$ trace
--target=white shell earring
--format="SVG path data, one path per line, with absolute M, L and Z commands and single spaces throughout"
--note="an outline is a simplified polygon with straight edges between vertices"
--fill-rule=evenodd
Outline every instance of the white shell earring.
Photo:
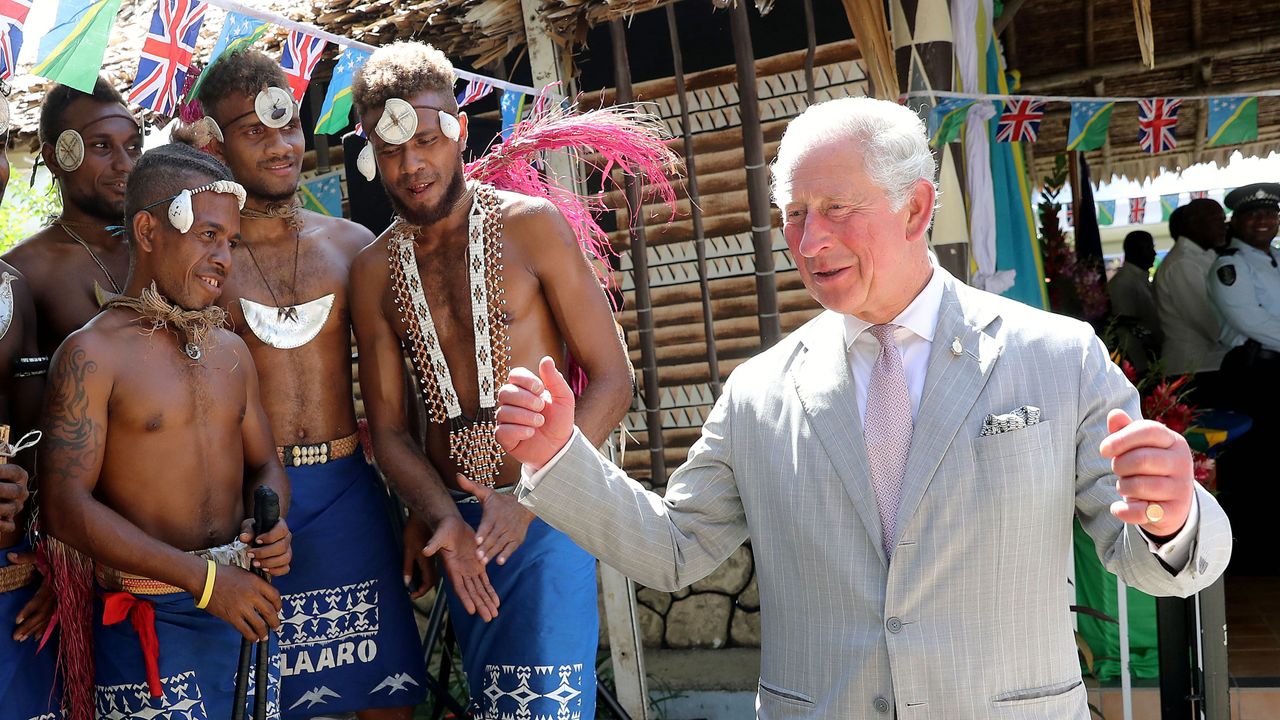
M 83 161 L 84 155 L 84 146 L 83 139 L 79 132 L 73 129 L 68 129 L 60 133 L 55 143 L 55 159 L 60 169 L 66 172 L 72 172 L 79 168 Z
M 361 174 L 367 181 L 373 182 L 377 175 L 377 168 L 371 144 L 366 144 L 357 156 L 356 163 L 357 168 Z
M 194 221 L 192 202 L 192 194 L 190 190 L 185 189 L 176 196 L 169 206 L 167 214 L 170 222 L 181 234 L 189 231 Z
M 458 141 L 460 134 L 460 124 L 458 118 L 440 109 L 438 113 L 441 132 L 445 137 L 454 142 Z

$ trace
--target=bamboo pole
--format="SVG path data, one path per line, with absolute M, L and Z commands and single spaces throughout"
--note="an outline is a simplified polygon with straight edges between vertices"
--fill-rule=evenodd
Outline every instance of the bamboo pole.
M 632 257 L 635 305 L 644 371 L 643 378 L 646 426 L 650 434 L 649 452 L 651 460 L 651 480 L 655 486 L 666 484 L 666 472 L 661 430 L 660 393 L 657 375 L 657 362 L 649 282 L 646 237 L 642 212 L 631 211 L 628 218 Z M 616 98 L 620 104 L 633 101 L 625 27 L 621 19 L 610 20 L 610 32 L 614 54 Z M 640 189 L 636 179 L 628 174 L 624 182 L 629 207 L 639 210 L 642 204 Z
M 758 312 L 762 349 L 770 347 L 780 339 L 781 333 L 778 314 L 776 285 L 772 247 L 772 227 L 768 171 L 764 155 L 755 66 L 746 3 L 737 3 L 732 11 L 731 28 L 736 63 L 745 160 L 748 180 L 747 187 L 754 249 Z
M 686 187 L 690 202 L 690 214 L 693 222 L 697 275 L 699 281 L 706 345 L 706 354 L 710 376 L 709 385 L 714 398 L 719 398 L 722 386 L 714 329 L 714 318 L 712 313 L 706 255 L 706 239 L 703 225 L 691 128 L 685 87 L 683 63 L 676 16 L 673 5 L 667 5 L 665 9 L 671 45 L 676 93 L 680 109 L 686 173 Z
M 805 58 L 806 99 L 809 105 L 815 104 L 816 96 L 814 70 L 816 51 L 816 35 L 814 15 L 812 5 L 812 0 L 803 0 L 802 5 L 804 13 L 807 41 L 807 48 Z

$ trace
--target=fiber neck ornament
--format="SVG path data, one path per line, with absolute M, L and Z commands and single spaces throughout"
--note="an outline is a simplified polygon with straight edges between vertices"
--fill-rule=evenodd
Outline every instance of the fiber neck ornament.
M 215 305 L 198 310 L 187 310 L 174 305 L 161 295 L 154 281 L 137 298 L 121 295 L 112 298 L 103 306 L 103 310 L 118 307 L 133 310 L 142 316 L 143 320 L 149 322 L 151 326 L 143 332 L 149 335 L 160 329 L 168 328 L 178 333 L 185 342 L 183 352 L 194 361 L 201 360 L 204 350 L 210 345 L 210 337 L 213 330 L 226 324 L 226 311 Z

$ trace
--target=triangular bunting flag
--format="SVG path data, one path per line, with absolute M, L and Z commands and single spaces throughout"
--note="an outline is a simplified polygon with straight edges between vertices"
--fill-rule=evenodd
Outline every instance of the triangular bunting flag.
M 1199 191 L 1193 191 L 1189 193 L 1190 199 L 1203 199 L 1208 198 L 1209 190 L 1201 190 Z
M 1115 200 L 1096 201 L 1097 215 L 1098 221 L 1100 225 L 1112 225 L 1114 221 Z
M 299 189 L 304 208 L 323 214 L 335 217 L 342 217 L 342 199 L 340 173 L 332 172 L 301 182 Z
M 355 73 L 370 57 L 370 52 L 348 47 L 340 56 L 334 70 L 315 130 L 319 134 L 339 134 L 350 124 L 351 109 L 353 104 L 351 89 Z
M 1175 129 L 1177 122 L 1177 115 L 1183 100 L 1179 99 L 1156 98 L 1139 100 L 1139 144 L 1143 151 L 1154 154 L 1173 150 L 1176 145 Z
M 1217 97 L 1209 99 L 1209 108 L 1206 137 L 1208 146 L 1228 145 L 1255 142 L 1258 137 L 1258 123 L 1257 119 L 1258 97 Z
M 457 105 L 461 108 L 474 102 L 490 94 L 493 90 L 494 86 L 488 83 L 473 79 L 468 81 L 463 91 L 457 98 Z
M 502 118 L 502 127 L 501 134 L 504 140 L 509 138 L 514 127 L 520 120 L 523 113 L 527 95 L 516 91 L 504 90 L 500 103 Z
M 1045 101 L 1039 101 L 1028 98 L 1014 98 L 1006 103 L 999 119 L 996 137 L 997 142 L 1035 142 L 1038 138 L 1038 130 L 1044 115 Z
M 223 54 L 231 53 L 254 44 L 269 28 L 263 21 L 237 12 L 228 12 L 221 31 L 205 67 L 212 67 Z M 188 94 L 189 98 L 197 97 L 207 73 L 202 73 Z
M 1074 227 L 1074 204 L 1071 202 L 1062 203 L 1064 210 L 1064 216 L 1068 227 Z
M 966 120 L 968 108 L 974 104 L 975 100 L 959 98 L 947 98 L 940 101 L 930 112 L 928 126 L 931 146 L 939 147 L 953 141 L 958 135 Z
M 121 0 L 61 0 L 53 26 L 40 42 L 37 62 L 31 73 L 72 87 L 86 93 L 92 92 L 101 68 L 106 48 Z
M 171 116 L 175 114 L 181 92 L 185 84 L 193 51 L 207 7 L 203 0 L 158 0 L 140 56 L 138 71 L 127 99 L 133 103 L 162 115 Z
M 1161 195 L 1160 198 L 1162 221 L 1167 222 L 1173 212 L 1179 205 L 1179 201 L 1180 195 L 1177 193 L 1171 194 Z
M 1139 197 L 1129 199 L 1129 224 L 1141 224 L 1145 222 L 1145 218 L 1147 202 L 1147 197 Z
M 1067 146 L 1067 150 L 1093 150 L 1102 147 L 1107 140 L 1110 117 L 1115 102 L 1100 101 L 1071 102 L 1071 114 Z
M 295 101 L 301 102 L 305 94 L 315 68 L 321 58 L 327 44 L 326 40 L 295 30 L 289 32 L 282 52 L 281 65 L 285 72 Z
M 23 41 L 23 28 L 33 0 L 0 0 L 0 80 L 7 80 L 13 76 Z

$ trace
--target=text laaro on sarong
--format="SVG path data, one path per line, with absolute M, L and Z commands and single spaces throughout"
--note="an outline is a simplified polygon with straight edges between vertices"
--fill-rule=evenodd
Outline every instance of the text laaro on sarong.
M 280 644 L 284 660 L 282 674 L 287 677 L 372 661 L 378 654 L 376 639 L 379 629 L 377 581 L 371 580 L 339 587 L 286 595 L 282 599 L 283 608 Z

